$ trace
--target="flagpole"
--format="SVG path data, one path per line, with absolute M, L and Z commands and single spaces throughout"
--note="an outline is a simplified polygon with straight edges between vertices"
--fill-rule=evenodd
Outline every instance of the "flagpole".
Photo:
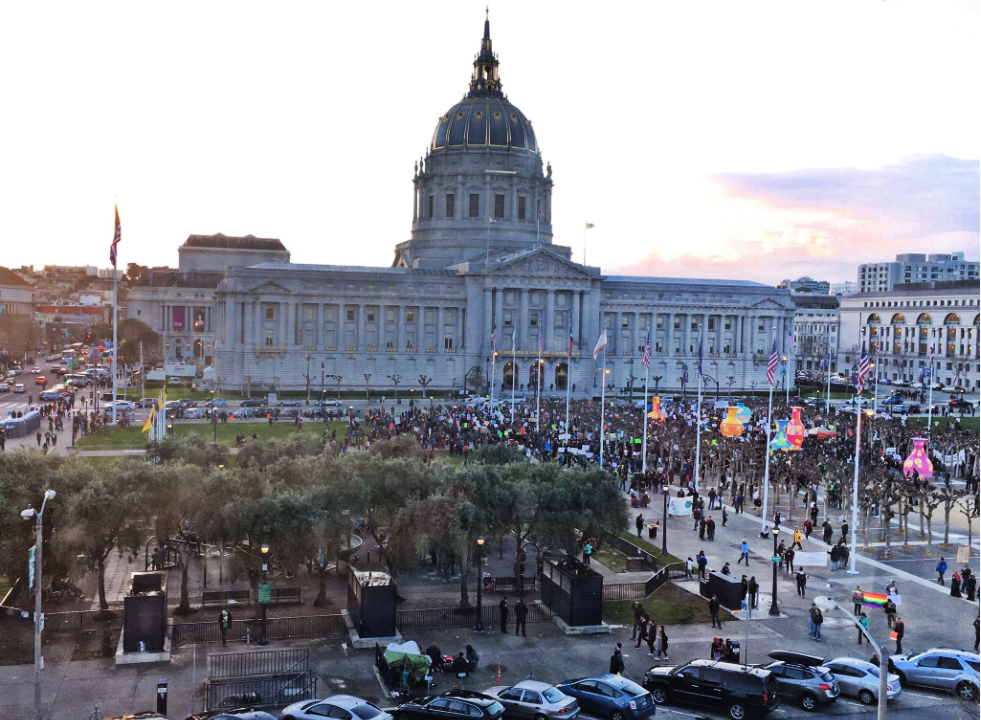
M 861 419 L 863 411 L 860 405 L 856 409 L 856 416 L 857 420 L 856 431 L 855 460 L 852 494 L 851 520 L 852 524 L 851 531 L 850 567 L 847 573 L 853 575 L 859 572 L 856 568 L 857 546 L 858 500 L 860 464 L 861 434 Z
M 566 381 L 567 388 L 565 414 L 565 433 L 570 436 L 569 419 L 570 391 L 571 385 L 571 364 L 572 356 L 571 345 L 568 357 Z M 566 443 L 568 444 L 569 438 L 567 438 Z
M 771 436 L 770 438 L 771 427 L 774 423 L 772 418 L 773 398 L 773 393 L 774 385 L 768 382 L 769 388 L 768 413 L 766 420 L 766 459 L 763 492 L 762 515 L 765 527 L 768 510 L 769 481 L 770 469 L 771 447 Z M 775 341 L 776 327 L 773 330 L 773 337 Z
M 490 385 L 490 406 L 492 410 L 494 406 L 494 392 L 496 361 L 496 348 L 492 343 L 492 373 Z
M 117 315 L 117 263 L 113 262 L 113 321 L 112 326 L 113 332 L 112 365 L 111 369 L 113 380 L 112 387 L 113 391 L 112 414 L 112 424 L 115 426 L 117 422 L 117 414 L 118 400 L 117 396 L 118 378 Z
M 929 378 L 928 415 L 928 420 L 927 437 L 929 438 L 932 433 L 932 423 L 933 405 L 932 400 L 934 380 L 934 356 L 933 352 L 935 345 L 931 349 L 930 369 Z
M 539 342 L 538 365 L 536 369 L 536 420 L 535 429 L 537 434 L 539 428 L 540 405 L 541 387 L 542 364 L 541 353 L 541 348 L 543 340 L 543 336 L 540 333 Z
M 646 450 L 648 429 L 648 415 L 647 404 L 648 394 L 649 372 L 649 361 L 645 366 L 644 405 L 643 403 L 642 422 L 643 433 L 642 446 L 642 473 L 646 474 L 647 458 L 647 454 Z M 649 329 L 648 338 L 648 346 L 649 348 L 650 331 Z
M 604 453 L 604 439 L 605 411 L 605 394 L 606 354 L 606 350 L 604 346 L 603 351 L 603 360 L 601 374 L 601 415 L 599 429 L 599 460 L 600 470 L 604 469 L 603 459 Z
M 831 356 L 831 328 L 829 323 L 828 327 L 827 350 L 827 394 L 826 401 L 825 418 L 830 412 L 830 397 L 831 375 L 831 368 L 830 364 Z
M 694 475 L 694 489 L 697 494 L 699 491 L 700 467 L 700 437 L 701 413 L 702 391 L 702 345 L 703 339 L 701 325 L 699 330 L 698 373 L 698 381 L 697 400 L 695 418 L 696 446 L 695 472 Z
M 512 400 L 511 413 L 512 425 L 514 421 L 515 407 L 515 392 L 517 371 L 516 364 L 516 345 L 515 347 L 516 337 L 513 331 L 512 334 Z

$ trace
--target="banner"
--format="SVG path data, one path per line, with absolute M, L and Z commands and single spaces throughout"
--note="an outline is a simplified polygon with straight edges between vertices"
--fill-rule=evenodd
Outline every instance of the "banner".
M 672 516 L 684 516 L 692 514 L 692 498 L 690 497 L 679 498 L 675 497 L 671 497 L 669 500 L 669 514 Z
M 828 553 L 823 551 L 815 552 L 795 551 L 794 556 L 794 566 L 821 567 L 826 567 L 828 563 L 829 557 Z

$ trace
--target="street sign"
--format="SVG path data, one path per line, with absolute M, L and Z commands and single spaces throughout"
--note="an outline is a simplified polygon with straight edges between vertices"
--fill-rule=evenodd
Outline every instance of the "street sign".
M 32 546 L 29 550 L 29 588 L 33 591 L 35 583 L 35 554 L 36 546 Z
M 44 631 L 45 623 L 45 614 L 41 612 L 40 617 L 40 631 L 42 632 Z
M 778 555 L 771 557 L 771 562 L 775 563 L 779 563 L 781 561 L 781 557 Z
M 258 591 L 258 602 L 261 604 L 267 604 L 271 602 L 271 586 L 267 583 L 259 584 Z

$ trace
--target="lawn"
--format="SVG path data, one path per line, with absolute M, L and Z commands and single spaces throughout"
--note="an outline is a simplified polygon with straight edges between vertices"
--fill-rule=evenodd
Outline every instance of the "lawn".
M 667 625 L 701 623 L 711 623 L 711 616 L 708 609 L 708 601 L 669 582 L 664 585 L 647 599 L 639 601 L 655 623 Z M 612 601 L 603 603 L 603 614 L 607 622 L 633 627 L 633 601 Z M 723 607 L 720 611 L 720 618 L 724 621 L 737 619 Z
M 34 663 L 33 624 L 17 618 L 8 617 L 0 621 L 0 665 L 18 665 Z
M 592 557 L 605 567 L 615 572 L 626 572 L 626 556 L 617 550 L 607 545 L 603 545 L 600 550 L 593 552 Z
M 960 423 L 963 430 L 972 430 L 978 433 L 981 426 L 981 418 L 974 416 L 965 416 L 964 418 L 960 418 Z M 941 428 L 946 428 L 946 426 L 954 422 L 955 418 L 945 417 L 934 417 L 934 422 L 939 423 Z M 923 424 L 925 425 L 927 419 L 923 417 Z
M 628 531 L 620 530 L 615 533 L 623 539 L 628 541 L 641 548 L 653 555 L 658 559 L 658 567 L 662 567 L 673 564 L 683 564 L 683 560 L 670 554 L 662 556 L 660 548 L 656 547 L 645 539 L 636 537 L 636 534 L 631 535 Z
M 234 446 L 236 434 L 243 434 L 250 438 L 254 434 L 263 440 L 287 437 L 298 431 L 292 421 L 275 421 L 271 425 L 267 422 L 239 422 L 233 421 L 225 424 L 218 423 L 216 430 L 217 442 L 230 447 Z M 76 447 L 86 450 L 139 448 L 145 447 L 147 435 L 142 433 L 140 427 L 132 426 L 125 428 L 104 429 L 94 434 L 77 439 Z M 173 425 L 173 432 L 178 436 L 185 436 L 193 433 L 201 436 L 207 441 L 211 441 L 215 431 L 211 424 L 206 422 L 184 422 L 177 420 Z M 320 436 L 323 432 L 323 423 L 316 421 L 305 421 L 302 432 Z M 330 429 L 336 429 L 339 440 L 343 438 L 349 426 L 347 422 L 332 420 L 329 424 Z

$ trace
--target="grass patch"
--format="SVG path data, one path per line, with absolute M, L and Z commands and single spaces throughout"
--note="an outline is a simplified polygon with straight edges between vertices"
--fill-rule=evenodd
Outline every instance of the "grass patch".
M 22 665 L 34 663 L 33 625 L 17 618 L 0 620 L 0 665 Z
M 626 572 L 626 556 L 622 553 L 608 545 L 603 545 L 599 551 L 594 551 L 591 557 L 598 561 L 602 565 L 615 572 Z
M 274 421 L 271 425 L 267 422 L 246 422 L 234 421 L 224 424 L 218 423 L 216 434 L 218 443 L 231 447 L 235 446 L 235 435 L 243 434 L 250 439 L 254 433 L 259 439 L 266 440 L 277 438 L 282 439 L 298 432 L 293 421 Z M 86 450 L 137 448 L 145 447 L 147 435 L 143 434 L 140 427 L 132 426 L 125 428 L 108 428 L 77 440 L 76 447 Z M 210 423 L 189 422 L 177 420 L 173 425 L 173 432 L 180 437 L 198 433 L 205 441 L 210 442 L 215 431 Z M 304 422 L 303 432 L 320 436 L 323 432 L 323 422 L 310 420 Z M 329 429 L 336 431 L 340 442 L 349 427 L 348 422 L 338 421 L 329 421 Z
M 691 593 L 671 583 L 666 583 L 647 599 L 639 601 L 655 623 L 668 625 L 702 623 L 711 623 L 707 600 Z M 633 623 L 633 601 L 614 601 L 603 603 L 603 614 L 606 621 L 631 627 Z M 720 611 L 720 619 L 724 621 L 735 620 L 734 616 L 723 607 Z
M 981 418 L 974 416 L 966 416 L 960 419 L 960 425 L 963 430 L 972 430 L 978 433 L 981 428 Z M 947 426 L 952 424 L 958 418 L 944 417 L 934 417 L 934 422 L 939 424 L 940 427 L 946 429 Z M 926 425 L 926 418 L 922 418 L 924 428 Z
M 74 639 L 74 647 L 72 652 L 71 661 L 82 661 L 114 658 L 121 632 L 121 628 L 114 630 L 107 629 L 75 634 Z
M 636 537 L 636 534 L 631 534 L 627 531 L 623 530 L 619 530 L 614 532 L 621 538 L 630 542 L 655 556 L 658 560 L 658 567 L 678 563 L 684 564 L 681 559 L 668 553 L 662 556 L 660 548 L 656 547 L 645 539 Z
M 5 577 L 0 576 L 0 600 L 2 600 L 10 590 L 11 586 Z

